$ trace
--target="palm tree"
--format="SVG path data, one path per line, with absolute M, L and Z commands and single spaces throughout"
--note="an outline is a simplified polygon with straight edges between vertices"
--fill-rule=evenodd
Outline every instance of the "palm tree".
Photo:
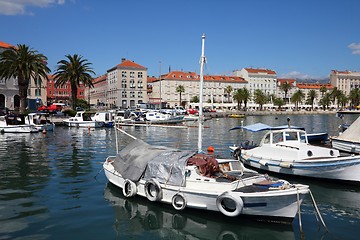
M 289 91 L 292 87 L 292 85 L 287 81 L 286 81 L 280 85 L 280 88 L 283 92 L 284 90 L 285 96 L 285 100 L 286 104 L 288 102 L 287 99 L 287 95 Z
M 351 89 L 351 90 L 349 94 L 349 100 L 351 101 L 351 105 L 353 108 L 357 107 L 360 103 L 360 89 L 358 88 L 355 88 Z
M 46 64 L 47 59 L 44 55 L 39 53 L 28 46 L 22 44 L 18 44 L 17 47 L 11 47 L 3 52 L 0 57 L 0 78 L 7 80 L 11 78 L 17 78 L 18 82 L 19 89 L 20 105 L 20 113 L 24 113 L 27 106 L 27 99 L 28 89 L 31 79 L 38 80 L 42 78 L 48 79 L 47 75 L 50 71 Z
M 228 85 L 224 90 L 228 99 L 228 102 L 230 102 L 230 99 L 231 93 L 233 90 L 232 86 Z
M 324 95 L 327 91 L 327 88 L 325 86 L 321 86 L 320 91 L 322 95 L 323 97 Z
M 278 106 L 279 111 L 284 104 L 285 106 L 285 101 L 281 98 L 279 98 L 275 97 L 274 99 L 273 97 L 273 104 L 276 106 Z
M 295 103 L 295 106 L 298 111 L 299 102 L 300 104 L 303 98 L 304 98 L 304 94 L 303 93 L 301 90 L 299 90 L 295 92 L 291 98 L 291 102 Z
M 72 56 L 67 54 L 66 56 L 68 60 L 59 60 L 57 70 L 54 75 L 55 87 L 62 86 L 70 82 L 72 101 L 72 108 L 74 111 L 76 107 L 77 93 L 78 87 L 82 84 L 85 86 L 93 87 L 92 78 L 91 74 L 95 75 L 95 73 L 90 66 L 91 64 L 87 59 L 83 59 L 80 55 L 75 54 Z
M 237 89 L 234 94 L 233 96 L 234 100 L 237 102 L 237 109 L 240 110 L 242 101 L 243 101 L 242 90 L 243 89 Z
M 322 106 L 324 111 L 329 107 L 331 100 L 331 98 L 330 93 L 325 93 L 323 97 L 321 98 L 319 102 Z
M 254 93 L 254 99 L 255 103 L 259 104 L 260 106 L 260 110 L 262 110 L 263 105 L 267 103 L 268 102 L 268 98 L 264 93 L 262 90 L 258 89 L 256 89 L 256 91 Z
M 181 103 L 183 102 L 181 101 L 182 99 L 182 93 L 185 92 L 185 89 L 183 85 L 178 85 L 176 88 L 176 92 L 178 92 L 180 96 L 179 102 L 179 106 L 183 105 Z
M 307 100 L 306 101 L 308 105 L 309 103 L 312 107 L 310 108 L 313 110 L 314 101 L 317 96 L 317 92 L 316 91 L 312 89 L 312 90 L 309 91 L 307 96 Z

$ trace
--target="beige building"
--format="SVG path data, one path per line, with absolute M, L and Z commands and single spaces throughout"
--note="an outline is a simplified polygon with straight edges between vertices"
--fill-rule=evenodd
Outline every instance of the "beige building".
M 330 74 L 330 83 L 339 90 L 340 90 L 347 96 L 348 96 L 351 90 L 351 89 L 360 87 L 360 72 L 344 71 L 342 71 L 332 70 Z
M 176 91 L 177 87 L 181 84 L 184 88 L 184 92 L 181 95 L 181 102 L 189 107 L 191 105 L 191 101 L 195 96 L 199 97 L 199 88 L 200 76 L 194 72 L 174 71 L 169 72 L 169 73 L 161 75 L 161 82 L 159 79 L 155 79 L 152 83 L 152 90 L 149 94 L 149 102 L 152 103 L 159 102 L 159 99 L 169 107 L 180 106 L 180 93 Z M 225 88 L 230 85 L 234 91 L 235 90 L 245 87 L 247 83 L 243 78 L 234 76 L 222 76 L 208 75 L 204 76 L 203 91 L 203 102 L 206 103 L 212 102 L 213 103 L 223 103 L 228 100 L 225 96 Z M 232 96 L 229 101 L 233 101 Z
M 146 102 L 148 101 L 147 92 L 147 68 L 144 67 L 132 61 L 123 58 L 121 63 L 111 69 L 107 70 L 107 75 L 106 79 L 107 85 L 106 91 L 104 85 L 103 90 L 105 92 L 106 105 L 112 107 L 131 108 L 136 106 L 136 104 Z
M 248 86 L 247 87 L 250 91 L 252 95 L 254 94 L 255 90 L 259 89 L 263 92 L 268 95 L 274 94 L 275 96 L 277 93 L 277 76 L 275 71 L 267 69 L 242 68 L 241 70 L 234 70 L 233 75 L 242 77 L 243 78 L 248 82 Z

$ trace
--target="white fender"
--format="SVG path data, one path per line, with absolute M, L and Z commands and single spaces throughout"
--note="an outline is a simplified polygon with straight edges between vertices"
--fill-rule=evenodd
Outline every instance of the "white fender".
M 243 207 L 243 201 L 240 196 L 236 196 L 235 194 L 231 194 L 231 192 L 226 192 L 217 197 L 216 202 L 217 207 L 221 213 L 222 213 L 227 216 L 231 217 L 235 217 L 239 215 L 242 211 Z
M 148 199 L 148 200 L 153 201 L 157 201 L 161 200 L 162 196 L 162 190 L 159 182 L 155 179 L 151 179 L 145 182 L 144 188 L 145 194 Z
M 137 193 L 137 187 L 135 183 L 128 179 L 127 178 L 124 182 L 124 186 L 122 190 L 123 190 L 123 195 L 126 197 L 131 197 L 136 195 Z
M 186 199 L 184 195 L 180 193 L 176 193 L 172 198 L 172 205 L 174 208 L 174 209 L 178 210 L 182 210 L 186 207 L 187 203 Z

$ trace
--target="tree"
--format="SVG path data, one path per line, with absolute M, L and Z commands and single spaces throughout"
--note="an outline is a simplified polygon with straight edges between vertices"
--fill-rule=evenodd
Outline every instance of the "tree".
M 320 91 L 322 95 L 323 97 L 324 95 L 327 91 L 327 88 L 325 86 L 321 86 Z
M 278 106 L 279 111 L 284 104 L 285 106 L 285 101 L 281 98 L 273 98 L 273 104 L 276 106 Z
M 330 93 L 325 93 L 323 97 L 321 98 L 319 103 L 320 103 L 323 108 L 323 110 L 325 110 L 329 107 L 331 100 L 331 98 Z
M 185 89 L 183 85 L 178 85 L 176 88 L 176 92 L 178 92 L 180 97 L 179 101 L 179 105 L 182 106 L 181 102 L 182 104 L 182 93 L 185 92 Z
M 307 96 L 307 100 L 306 101 L 308 105 L 309 103 L 312 107 L 310 108 L 313 110 L 314 101 L 317 96 L 317 92 L 316 91 L 312 89 L 312 90 L 309 91 Z
M 354 108 L 355 108 L 360 105 L 360 89 L 358 88 L 354 88 L 350 90 L 349 97 L 348 97 L 351 102 L 351 107 Z
M 285 96 L 285 100 L 286 104 L 288 102 L 287 99 L 287 95 L 289 91 L 292 87 L 292 85 L 287 81 L 286 81 L 280 85 L 280 88 L 283 92 L 284 90 Z
M 59 60 L 57 70 L 54 75 L 55 87 L 62 86 L 70 82 L 71 92 L 72 108 L 74 111 L 76 107 L 77 93 L 78 88 L 82 83 L 86 88 L 86 86 L 93 87 L 92 78 L 91 74 L 95 75 L 95 73 L 90 66 L 91 64 L 87 59 L 83 59 L 81 55 L 74 54 L 73 56 L 69 55 L 65 55 L 68 60 Z
M 18 82 L 19 89 L 20 105 L 20 113 L 24 113 L 26 109 L 27 105 L 27 100 L 28 88 L 32 78 L 36 81 L 41 80 L 41 78 L 48 79 L 47 75 L 50 71 L 46 64 L 47 59 L 44 55 L 39 53 L 28 46 L 22 44 L 18 44 L 17 47 L 11 47 L 3 52 L 0 57 L 0 78 L 7 80 L 11 78 L 17 78 Z
M 300 90 L 299 90 L 295 92 L 291 98 L 291 102 L 295 103 L 295 106 L 298 111 L 298 109 L 299 105 L 304 97 L 304 93 Z
M 343 109 L 347 103 L 348 102 L 348 98 L 346 97 L 344 93 L 340 92 L 340 93 L 337 98 L 338 100 L 338 104 L 339 104 L 341 109 Z
M 267 103 L 268 102 L 268 98 L 264 93 L 262 90 L 258 89 L 254 92 L 254 99 L 255 103 L 259 104 L 260 108 L 261 111 L 263 106 L 263 105 Z
M 335 106 L 336 102 L 337 98 L 338 100 L 338 97 L 341 93 L 340 89 L 339 91 L 337 87 L 334 87 L 330 94 L 330 98 L 332 102 Z M 339 106 L 339 103 L 338 104 Z
M 228 85 L 224 90 L 228 99 L 228 102 L 230 102 L 230 99 L 231 93 L 233 90 L 232 86 Z
M 190 102 L 199 103 L 199 97 L 197 96 L 193 96 L 190 101 Z

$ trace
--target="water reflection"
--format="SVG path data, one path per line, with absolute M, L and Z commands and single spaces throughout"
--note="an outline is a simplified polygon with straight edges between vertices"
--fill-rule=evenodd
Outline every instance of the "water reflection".
M 132 198 L 126 198 L 122 195 L 121 190 L 109 183 L 105 189 L 104 196 L 113 206 L 115 214 L 115 221 L 113 225 L 114 230 L 117 234 L 117 239 L 128 238 L 145 239 L 220 239 L 218 240 L 228 239 L 296 239 L 291 225 L 271 224 L 267 223 L 253 222 L 240 219 L 227 218 L 218 214 L 208 213 L 203 211 L 191 210 L 177 211 L 166 205 L 160 205 L 156 203 L 152 203 L 143 198 L 138 197 Z

